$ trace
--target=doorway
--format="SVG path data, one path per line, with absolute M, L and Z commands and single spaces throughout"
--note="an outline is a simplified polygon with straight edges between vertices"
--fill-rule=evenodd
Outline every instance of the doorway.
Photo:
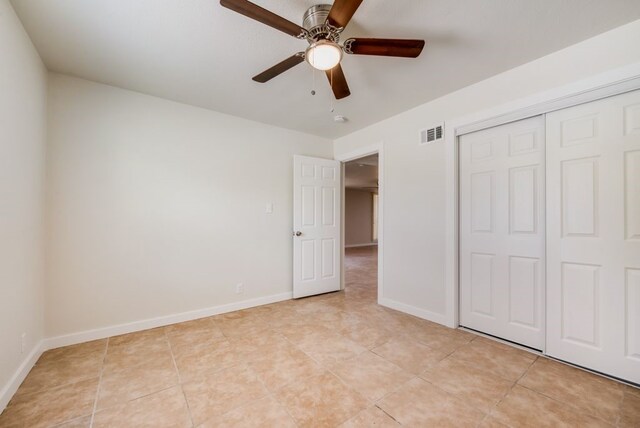
M 346 153 L 336 154 L 335 159 L 342 163 L 342 260 L 342 287 L 348 296 L 362 293 L 374 303 L 381 303 L 384 293 L 383 275 L 384 243 L 384 159 L 383 143 L 377 143 Z M 348 188 L 357 186 L 360 191 L 368 191 L 371 205 L 368 212 L 371 216 L 368 242 L 356 242 L 353 235 L 354 229 L 347 224 L 346 201 L 346 195 Z M 364 175 L 365 170 L 370 170 L 368 179 L 356 179 L 356 184 L 351 180 L 354 175 Z M 349 241 L 345 240 L 349 232 Z M 362 228 L 366 234 L 368 229 Z M 357 173 L 361 168 L 363 173 Z M 359 246 L 357 244 L 371 244 Z
M 377 273 L 378 235 L 377 228 L 379 191 L 378 176 L 379 155 L 375 153 L 367 156 L 349 161 L 344 163 L 344 239 L 345 291 L 348 293 L 352 292 L 364 296 L 371 297 L 375 302 L 377 295 Z

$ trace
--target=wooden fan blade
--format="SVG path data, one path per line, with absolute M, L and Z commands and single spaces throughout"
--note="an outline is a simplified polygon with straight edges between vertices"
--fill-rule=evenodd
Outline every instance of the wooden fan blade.
M 281 74 L 299 64 L 304 61 L 304 52 L 299 52 L 272 67 L 257 75 L 252 79 L 255 81 L 261 83 L 265 83 L 275 77 Z
M 362 2 L 364 0 L 335 0 L 328 16 L 327 20 L 332 26 L 340 28 L 345 28 Z
M 336 99 L 341 99 L 350 96 L 350 90 L 346 80 L 346 78 L 340 64 L 339 64 L 332 69 L 324 71 L 325 72 L 332 88 L 334 95 Z
M 388 39 L 366 38 L 352 38 L 344 41 L 345 52 L 358 55 L 365 55 L 388 56 L 417 58 L 423 50 L 425 44 L 425 40 L 403 39 Z
M 304 29 L 298 25 L 267 10 L 246 0 L 221 0 L 220 4 L 224 7 L 265 24 L 292 36 L 297 37 L 304 33 Z

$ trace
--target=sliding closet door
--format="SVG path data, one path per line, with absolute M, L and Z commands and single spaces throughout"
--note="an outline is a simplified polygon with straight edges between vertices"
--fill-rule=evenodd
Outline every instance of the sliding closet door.
M 544 149 L 544 122 L 541 116 L 516 122 L 462 136 L 459 140 L 460 166 L 460 325 L 538 349 L 543 349 L 544 339 Z
M 548 114 L 546 123 L 547 153 L 547 353 L 554 357 L 631 381 L 640 383 L 640 92 L 634 92 Z

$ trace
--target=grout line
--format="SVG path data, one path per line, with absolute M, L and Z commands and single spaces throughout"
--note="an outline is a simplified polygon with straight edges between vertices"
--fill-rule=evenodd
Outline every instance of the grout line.
M 500 403 L 502 403 L 512 392 L 515 386 L 520 386 L 519 381 L 524 378 L 536 361 L 538 360 L 539 356 L 536 357 L 530 364 L 524 372 L 514 381 L 512 383 L 508 391 L 492 406 L 490 411 L 487 413 L 483 419 L 483 421 L 494 414 L 494 411 Z M 507 380 L 502 378 L 500 379 Z
M 557 398 L 550 396 L 545 393 L 531 388 L 523 385 L 518 384 L 520 387 L 551 400 L 565 407 L 571 408 L 576 414 L 583 413 L 587 414 L 587 415 L 606 423 L 606 424 L 611 425 L 611 423 L 599 416 L 594 413 L 590 412 L 590 408 L 581 407 L 569 402 L 563 401 Z
M 379 404 L 374 404 L 374 407 L 378 408 L 380 410 L 393 420 L 395 421 L 400 425 L 402 425 L 400 421 L 397 420 L 394 416 L 390 414 L 385 410 L 378 405 Z
M 186 395 L 185 391 L 184 391 L 181 377 L 175 358 L 171 343 L 169 339 L 166 328 L 163 330 L 165 338 L 167 342 L 175 371 L 176 371 L 178 381 L 178 385 L 182 393 L 189 416 L 191 422 L 191 426 L 194 427 L 193 416 Z M 94 427 L 89 427 L 92 428 Z
M 104 353 L 103 352 L 102 364 L 96 392 L 96 396 L 94 402 L 89 428 L 93 428 L 94 422 L 100 391 L 103 375 L 104 374 L 106 358 L 109 346 L 110 338 L 107 338 L 106 341 Z
M 392 390 L 383 395 L 383 396 L 374 402 L 374 406 L 378 407 L 378 403 L 382 401 L 391 395 L 397 392 L 398 391 L 408 383 L 414 380 L 414 379 L 418 379 L 426 382 L 425 380 L 420 378 L 419 376 L 409 372 L 406 372 L 411 375 L 411 378 L 409 379 Z
M 167 334 L 166 329 L 164 333 L 170 352 L 170 353 L 172 360 L 173 365 L 177 375 L 178 381 L 178 382 L 181 386 L 182 382 L 182 381 L 180 373 L 178 369 L 174 353 L 172 347 L 171 343 Z
M 541 355 L 533 361 L 527 369 L 518 379 L 514 384 L 509 393 L 510 393 L 517 384 L 520 387 L 528 390 L 545 397 L 564 406 L 566 406 L 576 410 L 576 413 L 585 412 L 596 419 L 600 420 L 608 424 L 610 423 L 594 413 L 589 413 L 585 409 L 568 402 L 563 401 L 531 388 L 526 386 L 519 383 L 522 378 L 524 378 L 529 371 L 533 366 L 535 362 L 537 362 L 541 358 L 549 359 L 545 356 Z M 616 417 L 616 421 L 620 418 L 620 413 L 619 411 Z M 622 397 L 624 400 L 624 390 Z

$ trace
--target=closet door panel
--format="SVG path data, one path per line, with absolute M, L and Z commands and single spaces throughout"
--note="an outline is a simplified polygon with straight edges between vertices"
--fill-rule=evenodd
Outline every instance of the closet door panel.
M 551 356 L 640 384 L 640 296 L 638 274 L 640 269 L 640 92 L 637 91 L 551 113 L 546 116 L 547 219 L 547 339 L 546 352 Z
M 536 117 L 465 135 L 460 138 L 460 294 L 461 298 L 460 315 L 461 325 L 537 349 L 543 349 L 544 341 L 544 128 L 543 117 Z

